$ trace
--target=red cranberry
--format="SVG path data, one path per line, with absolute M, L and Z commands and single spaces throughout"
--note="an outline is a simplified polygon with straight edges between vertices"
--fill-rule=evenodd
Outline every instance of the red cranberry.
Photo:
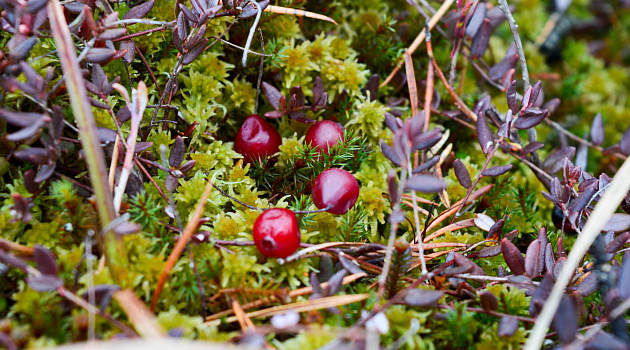
M 274 129 L 272 125 L 258 115 L 251 115 L 246 118 L 237 134 L 234 146 L 235 151 L 243 155 L 245 163 L 250 163 L 256 160 L 267 157 L 279 151 L 279 147 L 282 143 L 282 139 L 279 133 Z
M 323 171 L 316 179 L 312 191 L 312 198 L 314 203 L 318 208 L 323 209 L 331 206 L 327 211 L 334 214 L 345 214 L 355 203 L 359 195 L 359 184 L 353 175 L 347 171 L 342 169 L 333 168 Z
M 338 124 L 332 121 L 326 120 L 318 122 L 309 129 L 306 135 L 306 144 L 310 144 L 314 148 L 320 153 L 323 151 L 327 155 L 330 148 L 332 148 L 340 141 L 344 141 L 344 129 Z
M 300 235 L 299 228 L 295 213 L 291 210 L 279 208 L 274 208 L 263 212 L 257 219 L 254 224 L 253 231 L 253 236 L 255 244 L 258 249 L 264 256 L 274 258 L 285 258 L 291 255 L 299 248 L 300 242 Z

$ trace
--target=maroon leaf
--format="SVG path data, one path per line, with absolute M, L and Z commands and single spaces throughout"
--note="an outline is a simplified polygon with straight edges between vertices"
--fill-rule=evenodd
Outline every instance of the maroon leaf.
M 541 242 L 538 240 L 534 240 L 529 245 L 526 253 L 525 262 L 525 268 L 527 275 L 533 278 L 537 277 L 542 271 L 542 266 L 540 265 L 541 247 Z
M 524 96 L 523 101 L 523 105 L 527 108 L 531 107 L 533 105 L 539 105 L 536 103 L 539 97 L 542 90 L 542 83 L 539 79 L 531 88 L 531 92 L 529 97 L 526 101 Z
M 25 149 L 21 149 L 15 152 L 14 156 L 19 159 L 37 164 L 43 165 L 49 163 L 49 152 L 47 149 L 39 148 L 27 148 Z
M 589 272 L 587 276 L 581 280 L 576 290 L 579 294 L 583 296 L 587 296 L 592 294 L 597 291 L 598 285 L 597 275 L 593 272 Z
M 181 37 L 179 28 L 177 27 L 172 31 L 173 42 L 175 46 L 180 53 L 183 53 L 183 45 Z
M 524 156 L 537 150 L 545 146 L 544 145 L 544 144 L 540 142 L 536 141 L 532 141 L 534 142 L 531 142 L 527 145 L 521 150 L 521 156 Z
M 488 19 L 484 19 L 482 24 L 479 30 L 473 39 L 470 50 L 472 58 L 477 59 L 483 56 L 488 48 L 489 42 L 490 37 L 492 33 L 492 29 L 490 21 Z
M 481 293 L 479 297 L 480 299 L 480 304 L 484 310 L 492 311 L 496 311 L 498 308 L 498 300 L 494 294 L 488 291 L 484 291 L 486 292 Z
M 366 84 L 365 88 L 368 93 L 369 91 L 369 100 L 374 101 L 379 98 L 378 97 L 378 90 L 379 86 L 380 78 L 378 74 L 375 74 L 371 75 Z
M 86 56 L 86 60 L 91 63 L 97 63 L 99 64 L 106 63 L 112 59 L 113 59 L 117 52 L 115 49 L 105 48 L 93 48 L 88 51 Z
M 346 269 L 342 269 L 336 273 L 327 281 L 328 283 L 324 291 L 326 296 L 331 296 L 335 294 L 341 289 L 342 285 L 343 279 L 347 274 L 348 271 Z
M 551 328 L 555 330 L 559 339 L 566 344 L 572 342 L 575 338 L 578 326 L 577 319 L 578 319 L 575 307 L 572 302 L 567 296 L 563 296 L 557 311 L 552 321 Z
M 63 286 L 63 281 L 57 277 L 52 275 L 42 275 L 40 276 L 31 276 L 27 277 L 27 283 L 29 287 L 36 291 L 41 292 L 54 291 L 59 287 Z
M 492 133 L 490 129 L 483 113 L 479 113 L 476 125 L 478 140 L 482 149 L 485 154 L 488 154 L 493 144 Z
M 42 274 L 47 275 L 57 276 L 58 270 L 56 262 L 53 253 L 42 245 L 36 244 L 33 249 L 33 253 L 34 259 L 37 264 L 37 268 Z
M 501 252 L 501 246 L 499 245 L 495 245 L 497 246 L 493 246 L 485 247 L 478 252 L 477 255 L 478 258 L 483 258 L 495 256 L 499 255 Z
M 501 219 L 493 224 L 488 231 L 488 235 L 487 233 L 486 238 L 488 240 L 498 241 L 501 237 L 501 233 L 503 233 L 503 225 L 505 224 L 505 220 Z
M 137 154 L 141 153 L 147 150 L 153 146 L 153 142 L 138 142 L 135 147 L 134 149 L 134 153 Z
M 530 107 L 523 110 L 520 114 L 518 119 L 514 123 L 514 127 L 522 130 L 531 128 L 541 123 L 548 115 L 548 111 L 539 109 L 535 107 Z
M 479 115 L 480 113 L 484 112 L 488 109 L 489 109 L 491 102 L 491 96 L 487 95 L 483 97 L 474 105 L 473 112 L 475 115 Z
M 32 124 L 23 128 L 18 131 L 11 134 L 4 136 L 9 141 L 16 142 L 20 142 L 36 136 L 41 132 L 41 128 L 43 125 L 43 118 L 39 119 Z
M 105 31 L 98 35 L 98 38 L 104 40 L 113 40 L 123 36 L 127 33 L 127 29 L 125 28 L 115 28 L 113 29 L 109 29 Z
M 518 62 L 518 54 L 514 54 L 509 56 L 508 55 L 500 62 L 494 66 L 489 69 L 488 74 L 491 80 L 496 81 L 500 79 L 505 76 L 505 75 L 509 70 L 514 68 Z
M 547 272 L 540 284 L 532 296 L 529 308 L 529 312 L 531 317 L 536 317 L 539 313 L 546 300 L 551 292 L 555 281 L 551 273 Z
M 630 126 L 629 126 L 624 133 L 621 140 L 619 144 L 619 149 L 622 154 L 626 155 L 630 155 Z
M 506 315 L 501 318 L 497 329 L 497 333 L 499 337 L 510 337 L 514 335 L 518 329 L 519 321 L 515 316 L 510 315 Z
M 456 252 L 454 252 L 453 256 L 455 261 L 458 266 L 470 267 L 469 272 L 471 275 L 475 275 L 484 276 L 486 275 L 484 271 L 478 265 L 468 258 L 461 254 Z
M 248 18 L 257 15 L 257 11 L 250 2 L 248 5 L 244 7 L 242 12 L 236 17 L 241 18 Z M 258 6 L 259 8 L 260 6 L 260 11 L 263 11 L 269 4 L 269 0 L 262 0 L 257 2 Z
M 445 182 L 441 180 L 436 177 L 429 175 L 419 174 L 408 178 L 405 184 L 405 188 L 413 190 L 424 193 L 431 193 L 438 192 L 444 189 L 446 186 Z
M 552 271 L 554 278 L 558 278 L 562 270 L 563 266 L 566 261 L 566 257 L 559 257 L 559 258 L 554 266 Z
M 277 110 L 279 110 L 280 106 L 279 101 L 282 96 L 280 92 L 274 87 L 271 85 L 263 81 L 262 86 L 263 92 L 270 104 Z M 323 86 L 322 84 L 322 88 L 323 90 Z
M 412 289 L 408 290 L 405 296 L 405 303 L 410 306 L 425 307 L 433 307 L 437 306 L 440 299 L 444 296 L 443 292 L 437 290 L 419 289 Z
M 593 121 L 590 132 L 591 140 L 594 145 L 599 145 L 603 144 L 605 135 L 603 119 L 601 113 L 597 113 Z
M 516 82 L 514 79 L 509 86 L 507 90 L 507 103 L 509 108 L 515 116 L 519 111 L 519 109 L 518 104 L 516 98 Z
M 582 193 L 575 199 L 571 202 L 567 209 L 571 212 L 579 212 L 585 209 L 592 199 L 596 192 L 597 192 L 595 188 L 591 187 L 586 189 L 586 191 Z
M 132 7 L 123 17 L 123 19 L 139 19 L 143 18 L 150 12 L 154 5 L 154 2 L 155 1 L 151 0 L 137 6 Z
M 481 173 L 482 176 L 491 177 L 499 176 L 509 171 L 513 168 L 513 164 L 508 164 L 510 165 L 499 166 L 488 168 Z
M 555 265 L 555 259 L 553 249 L 551 243 L 547 243 L 545 251 L 545 257 L 544 255 L 545 262 L 545 266 L 547 271 L 552 271 Z
M 458 159 L 456 159 L 453 165 L 455 174 L 459 182 L 463 187 L 468 189 L 472 186 L 472 182 L 469 174 L 464 164 Z
M 513 273 L 517 275 L 521 275 L 525 274 L 525 260 L 523 256 L 516 246 L 511 242 L 505 238 L 501 242 L 501 250 L 505 261 Z
M 169 157 L 169 165 L 176 168 L 180 166 L 183 161 L 186 149 L 184 141 L 180 136 L 177 136 L 171 149 Z
M 208 38 L 205 38 L 198 43 L 200 44 L 198 44 L 185 54 L 183 55 L 181 63 L 184 65 L 187 65 L 193 62 L 206 48 L 208 42 Z
M 20 112 L 14 112 L 4 109 L 0 109 L 0 118 L 4 120 L 8 123 L 20 127 L 25 127 L 33 125 L 35 123 L 40 123 L 41 119 L 45 117 L 45 115 L 40 113 Z
M 557 150 L 549 155 L 545 160 L 542 165 L 543 170 L 551 174 L 553 174 L 561 170 L 563 166 L 564 162 L 564 158 L 572 159 L 576 151 L 575 147 L 564 147 Z

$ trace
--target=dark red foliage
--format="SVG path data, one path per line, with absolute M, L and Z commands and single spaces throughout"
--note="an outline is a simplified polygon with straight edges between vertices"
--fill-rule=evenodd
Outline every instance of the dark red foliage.
M 273 126 L 258 115 L 251 115 L 246 118 L 237 134 L 234 147 L 235 151 L 244 156 L 244 160 L 247 164 L 258 159 L 267 157 L 279 151 L 279 147 L 282 143 L 282 139 L 278 132 L 273 127 Z
M 324 171 L 316 178 L 312 192 L 312 198 L 314 203 L 318 208 L 322 209 L 330 207 L 327 211 L 334 214 L 345 214 L 355 203 L 359 195 L 359 184 L 353 175 L 347 171 L 342 169 L 333 168 Z
M 261 214 L 254 223 L 253 232 L 253 237 L 255 244 L 258 249 L 264 256 L 274 258 L 285 258 L 291 255 L 299 248 L 300 242 L 300 233 L 298 224 L 295 213 L 291 210 L 279 208 L 274 208 L 266 211 Z
M 340 141 L 344 141 L 344 129 L 338 124 L 332 121 L 326 120 L 318 122 L 310 128 L 306 135 L 306 144 L 310 145 L 320 153 L 323 152 L 327 154 L 329 153 L 329 149 L 335 146 Z

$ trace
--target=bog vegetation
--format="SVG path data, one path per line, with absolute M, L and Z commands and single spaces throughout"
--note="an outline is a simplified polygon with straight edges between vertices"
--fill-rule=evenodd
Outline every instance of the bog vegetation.
M 290 0 L 159 0 L 0 0 L 0 135 L 0 348 L 37 348 L 89 340 L 166 336 L 286 349 L 434 349 L 502 349 L 552 347 L 627 349 L 630 345 L 627 323 L 630 295 L 630 117 L 630 3 L 626 1 L 480 1 Z

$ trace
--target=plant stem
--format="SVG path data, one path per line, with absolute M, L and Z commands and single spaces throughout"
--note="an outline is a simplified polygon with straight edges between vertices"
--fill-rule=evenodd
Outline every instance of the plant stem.
M 524 89 L 527 90 L 531 86 L 530 84 L 528 70 L 524 52 L 523 47 L 518 31 L 518 27 L 510 10 L 508 5 L 507 0 L 499 0 L 499 8 L 504 14 L 507 20 L 511 30 L 515 43 L 518 54 L 519 61 L 522 71 L 522 76 L 524 83 Z
M 82 144 L 90 177 L 96 200 L 96 204 L 102 227 L 107 225 L 116 217 L 108 181 L 106 165 L 88 98 L 80 70 L 74 45 L 59 0 L 50 0 L 48 4 L 48 11 L 51 29 L 55 41 L 71 102 L 72 109 L 80 131 Z M 122 277 L 128 264 L 124 245 L 121 240 L 117 240 L 113 232 L 108 230 L 103 237 L 104 251 L 112 277 L 118 284 L 126 284 Z

